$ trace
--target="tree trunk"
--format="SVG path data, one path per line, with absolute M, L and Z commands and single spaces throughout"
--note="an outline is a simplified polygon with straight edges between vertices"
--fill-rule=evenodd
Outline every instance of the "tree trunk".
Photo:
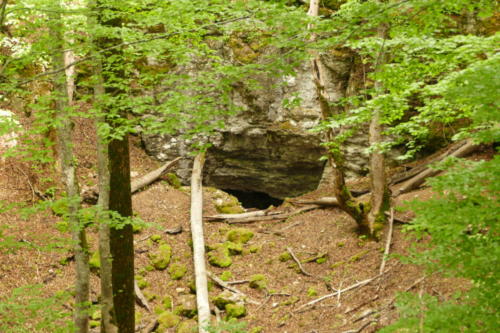
M 328 162 L 330 166 L 328 172 L 331 172 L 333 183 L 332 185 L 334 194 L 337 199 L 339 207 L 350 215 L 359 224 L 363 224 L 364 217 L 360 208 L 353 198 L 345 183 L 344 168 L 344 157 L 340 149 L 328 150 Z M 330 106 L 330 99 L 325 88 L 325 68 L 321 60 L 320 55 L 317 51 L 311 51 L 312 58 L 311 63 L 313 74 L 313 79 L 316 86 L 322 117 L 323 120 L 327 120 L 333 113 Z M 319 12 L 319 0 L 310 0 L 310 6 L 307 14 L 313 17 L 317 17 Z M 332 129 L 327 129 L 326 138 L 328 142 L 333 142 L 335 135 Z M 311 41 L 315 41 L 317 37 L 314 33 L 311 38 Z M 308 28 L 311 29 L 310 25 Z
M 381 110 L 378 108 L 374 110 L 371 120 L 369 131 L 369 143 L 372 149 L 370 156 L 370 182 L 371 186 L 370 209 L 366 217 L 366 222 L 367 232 L 372 236 L 376 236 L 377 231 L 382 228 L 381 224 L 385 221 L 385 211 L 388 205 L 390 196 L 388 190 L 385 169 L 385 160 L 384 153 L 381 149 L 382 139 Z M 385 43 L 387 36 L 387 25 L 381 25 L 378 29 L 377 35 L 385 41 L 381 47 L 375 67 L 375 72 L 380 71 L 380 66 L 386 62 Z M 378 80 L 375 84 L 375 89 L 377 94 L 381 94 L 384 90 L 381 84 Z
M 101 284 L 103 296 L 103 323 L 102 332 L 110 332 L 131 333 L 135 331 L 135 314 L 133 234 L 132 225 L 122 220 L 132 217 L 129 148 L 128 133 L 123 134 L 120 138 L 114 138 L 110 141 L 106 138 L 99 138 L 99 158 L 100 174 L 103 178 L 100 182 L 99 199 L 105 220 L 100 226 L 101 272 Z M 123 65 L 120 60 L 123 56 L 120 50 L 109 47 L 121 43 L 119 38 L 106 36 L 96 38 L 96 45 L 100 52 L 98 67 L 98 86 L 96 91 L 99 97 L 106 95 L 105 102 L 100 105 L 105 115 L 100 120 L 106 123 L 112 131 L 116 131 L 120 125 L 120 120 L 126 118 L 127 111 L 123 108 L 112 102 L 113 98 L 125 93 L 120 88 L 109 84 L 115 78 L 124 78 Z M 110 28 L 122 26 L 118 10 L 106 2 L 98 0 L 93 3 L 93 8 L 97 23 Z M 111 11 L 115 10 L 117 15 L 109 16 L 109 11 L 105 17 L 102 8 Z M 107 208 L 111 214 L 106 213 Z
M 196 294 L 198 313 L 198 327 L 199 333 L 204 333 L 209 332 L 205 329 L 210 325 L 210 311 L 208 299 L 207 274 L 205 259 L 205 247 L 203 225 L 202 215 L 203 207 L 202 180 L 202 171 L 205 157 L 205 153 L 199 153 L 195 158 L 193 167 L 191 181 L 191 230 L 193 245 L 193 252 L 196 288 Z
M 75 308 L 74 319 L 76 332 L 83 333 L 88 332 L 89 288 L 89 255 L 85 229 L 79 218 L 80 202 L 78 180 L 76 174 L 75 156 L 73 155 L 72 122 L 69 113 L 72 96 L 72 91 L 67 88 L 71 86 L 71 79 L 68 79 L 63 71 L 54 76 L 54 86 L 56 94 L 57 125 L 56 129 L 62 179 L 68 200 L 68 221 L 71 227 L 72 238 L 74 245 L 74 249 L 76 269 L 75 298 Z M 63 31 L 62 21 L 59 14 L 52 14 L 52 21 L 54 25 L 51 28 L 51 32 L 55 45 L 52 60 L 53 68 L 61 68 L 65 66 Z M 60 3 L 56 3 L 55 7 L 56 11 L 61 9 Z

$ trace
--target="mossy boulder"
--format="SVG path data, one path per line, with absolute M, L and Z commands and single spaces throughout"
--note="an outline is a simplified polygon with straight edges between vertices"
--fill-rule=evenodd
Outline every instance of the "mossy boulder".
M 228 248 L 225 244 L 221 243 L 219 243 L 212 246 L 210 247 L 210 251 L 207 253 L 208 261 L 210 264 L 214 266 L 223 268 L 228 267 L 232 264 L 232 260 L 230 257 L 230 252 Z
M 158 317 L 158 321 L 159 325 L 157 332 L 165 332 L 170 328 L 172 328 L 176 326 L 180 323 L 180 317 L 170 311 L 165 311 L 161 313 L 160 313 Z
M 267 288 L 267 281 L 266 277 L 262 274 L 254 274 L 256 275 L 252 275 L 249 280 L 249 284 L 250 288 L 259 289 L 259 290 L 263 290 Z
M 214 206 L 218 213 L 225 214 L 237 214 L 242 213 L 245 211 L 241 205 L 237 198 L 223 191 L 216 189 L 212 190 L 213 194 Z
M 230 255 L 241 255 L 243 252 L 244 251 L 243 246 L 241 243 L 236 243 L 228 241 L 224 243 L 224 246 L 226 246 L 228 250 Z
M 229 291 L 225 290 L 212 299 L 212 303 L 218 308 L 222 310 L 224 310 L 227 304 L 235 304 L 236 302 L 235 295 Z
M 174 314 L 184 317 L 191 318 L 193 318 L 197 313 L 196 296 L 192 295 L 182 295 L 178 300 L 178 306 L 176 306 L 174 310 Z
M 226 239 L 231 242 L 241 244 L 246 244 L 249 240 L 253 238 L 254 234 L 251 230 L 244 228 L 237 228 L 229 231 L 226 236 Z
M 162 270 L 166 269 L 170 262 L 172 253 L 172 249 L 170 245 L 166 244 L 161 244 L 156 251 L 153 252 L 149 254 L 149 256 L 152 266 L 158 270 Z
M 246 309 L 243 303 L 238 303 L 234 304 L 227 304 L 225 307 L 226 315 L 226 319 L 239 318 L 244 317 L 246 314 Z
M 168 271 L 170 275 L 171 279 L 175 280 L 179 280 L 183 278 L 185 275 L 187 271 L 187 267 L 183 264 L 179 263 L 174 263 L 169 267 Z

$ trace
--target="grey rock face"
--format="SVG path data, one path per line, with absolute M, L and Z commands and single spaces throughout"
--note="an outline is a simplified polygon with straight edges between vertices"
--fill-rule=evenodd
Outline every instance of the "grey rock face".
M 299 68 L 295 77 L 274 78 L 262 75 L 258 78 L 263 88 L 258 91 L 249 91 L 243 87 L 236 89 L 232 101 L 244 110 L 226 121 L 226 127 L 208 140 L 213 144 L 208 152 L 204 180 L 205 184 L 223 189 L 264 192 L 276 198 L 292 197 L 316 189 L 321 178 L 325 162 L 319 159 L 326 152 L 320 144 L 322 140 L 321 135 L 308 131 L 321 121 L 321 113 L 309 62 Z M 163 135 L 159 136 L 143 135 L 143 141 L 149 154 L 160 160 L 169 160 L 179 156 L 188 156 L 190 142 L 180 140 L 176 137 Z M 348 85 L 351 66 L 350 59 L 331 56 L 323 60 L 328 71 L 327 90 L 333 102 L 344 95 Z M 363 153 L 365 148 L 363 139 L 356 139 L 347 149 L 347 164 L 351 176 L 363 171 L 361 165 L 367 160 Z M 191 162 L 187 159 L 182 161 L 177 169 L 177 174 L 185 183 L 189 183 Z M 300 98 L 300 106 L 286 107 L 282 101 Z

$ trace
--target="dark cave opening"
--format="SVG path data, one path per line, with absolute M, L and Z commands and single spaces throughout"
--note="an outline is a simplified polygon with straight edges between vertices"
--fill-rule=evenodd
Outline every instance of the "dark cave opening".
M 269 196 L 268 194 L 262 192 L 250 191 L 244 191 L 238 190 L 224 189 L 222 190 L 236 197 L 241 203 L 244 208 L 250 208 L 265 209 L 269 207 L 270 205 L 277 206 L 281 205 L 283 202 L 283 200 Z

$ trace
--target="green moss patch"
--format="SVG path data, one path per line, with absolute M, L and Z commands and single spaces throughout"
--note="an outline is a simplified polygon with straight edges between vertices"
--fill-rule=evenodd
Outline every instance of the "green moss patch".
M 185 275 L 187 271 L 187 267 L 183 264 L 179 263 L 175 263 L 171 265 L 170 266 L 168 270 L 169 273 L 171 278 L 174 280 L 178 280 L 182 279 Z
M 251 239 L 253 238 L 254 234 L 251 230 L 244 228 L 237 228 L 231 230 L 227 233 L 226 238 L 229 241 L 234 243 L 245 244 Z
M 153 267 L 159 270 L 163 270 L 166 269 L 170 262 L 172 253 L 172 249 L 170 245 L 166 244 L 161 244 L 157 250 L 149 254 L 149 256 L 151 263 Z

